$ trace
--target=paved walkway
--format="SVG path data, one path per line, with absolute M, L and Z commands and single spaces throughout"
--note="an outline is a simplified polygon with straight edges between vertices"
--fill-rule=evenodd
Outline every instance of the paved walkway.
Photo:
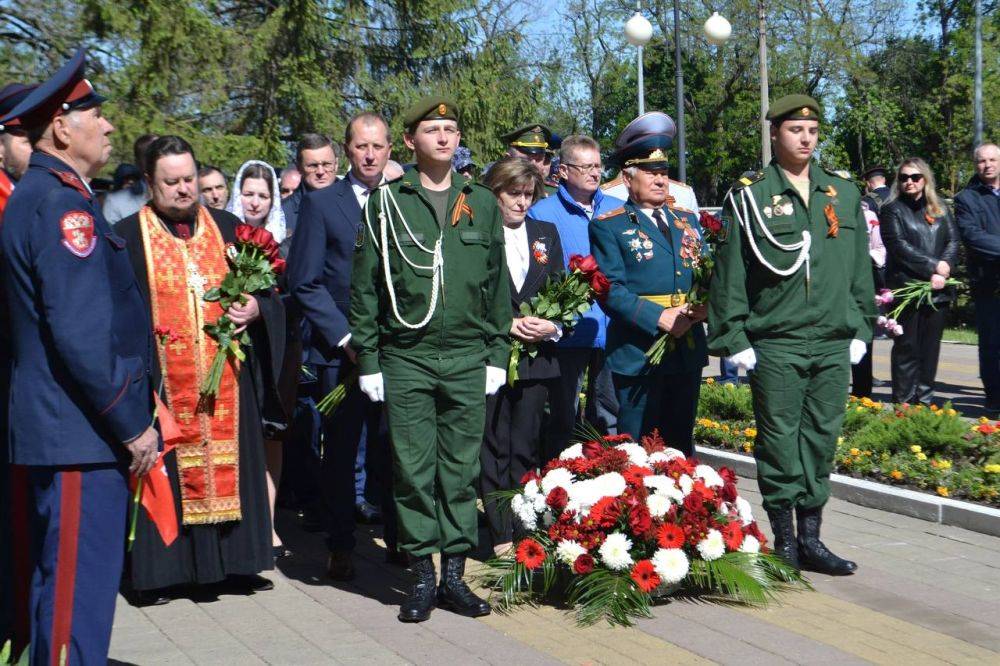
M 394 616 L 410 580 L 408 572 L 386 565 L 379 527 L 359 527 L 358 578 L 350 584 L 332 584 L 324 578 L 325 554 L 322 536 L 301 531 L 290 514 L 279 515 L 279 532 L 295 554 L 268 575 L 275 583 L 275 590 L 248 595 L 216 594 L 211 589 L 155 608 L 134 609 L 120 597 L 112 644 L 112 663 L 157 664 L 461 664 L 740 664 L 975 664 L 1000 663 L 1000 538 L 831 500 L 825 516 L 824 537 L 830 547 L 860 563 L 859 573 L 847 578 L 812 577 L 815 591 L 790 594 L 780 604 L 763 610 L 677 599 L 655 608 L 655 617 L 629 629 L 598 626 L 580 630 L 559 608 L 541 607 L 473 620 L 437 610 L 427 624 L 403 625 Z M 975 346 L 944 345 L 939 375 L 941 394 L 971 417 L 982 412 L 982 389 L 976 374 Z M 876 342 L 875 376 L 887 380 L 890 342 Z M 753 480 L 741 480 L 741 489 L 763 518 Z M 876 398 L 888 399 L 888 386 L 876 388 Z
M 409 582 L 408 573 L 385 564 L 378 527 L 360 528 L 357 580 L 349 584 L 332 584 L 325 580 L 322 536 L 299 530 L 289 514 L 279 517 L 280 533 L 296 554 L 282 562 L 280 571 L 270 573 L 276 589 L 249 595 L 206 595 L 176 599 L 166 606 L 136 609 L 120 598 L 111 651 L 112 663 L 159 664 L 483 664 L 759 664 L 1000 664 L 1000 539 L 832 500 L 826 513 L 825 540 L 834 549 L 858 561 L 859 573 L 848 578 L 813 577 L 816 591 L 787 594 L 780 606 L 752 609 L 679 599 L 655 608 L 655 617 L 629 629 L 598 626 L 580 630 L 560 609 L 542 607 L 474 620 L 437 610 L 428 623 L 407 626 L 395 620 L 396 608 Z M 743 480 L 742 490 L 755 505 L 759 500 L 753 482 Z

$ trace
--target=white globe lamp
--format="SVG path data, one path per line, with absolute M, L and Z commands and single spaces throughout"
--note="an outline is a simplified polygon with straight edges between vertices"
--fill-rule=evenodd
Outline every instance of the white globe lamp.
M 732 34 L 732 27 L 729 21 L 717 12 L 714 12 L 706 21 L 704 25 L 704 31 L 707 38 L 710 43 L 717 46 L 726 42 Z
M 652 36 L 653 28 L 651 24 L 638 10 L 625 24 L 625 33 L 626 39 L 631 46 L 642 46 L 648 43 Z

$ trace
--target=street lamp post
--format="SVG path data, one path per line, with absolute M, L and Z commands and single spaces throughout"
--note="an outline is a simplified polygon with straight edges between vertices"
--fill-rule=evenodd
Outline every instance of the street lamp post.
M 637 47 L 637 73 L 638 95 L 638 110 L 640 115 L 645 114 L 643 59 L 643 48 L 650 40 L 652 36 L 652 24 L 642 15 L 639 0 L 637 0 L 635 13 L 625 25 L 625 36 L 629 44 Z
M 769 131 L 769 122 L 766 117 L 769 106 L 769 91 L 766 42 L 766 27 L 765 0 L 758 0 L 759 36 L 760 85 L 761 99 L 761 113 L 760 118 L 762 161 L 762 168 L 766 167 L 771 160 L 771 151 Z
M 982 48 L 982 15 L 981 0 L 975 0 L 975 52 L 974 97 L 974 147 L 981 145 L 983 141 L 983 119 L 982 96 L 983 87 L 982 78 L 982 65 L 983 61 Z
M 684 88 L 680 39 L 680 23 L 679 0 L 673 0 L 673 23 L 675 54 L 675 83 L 676 109 L 678 132 L 678 179 L 682 182 L 686 182 L 686 130 L 684 106 L 683 100 Z

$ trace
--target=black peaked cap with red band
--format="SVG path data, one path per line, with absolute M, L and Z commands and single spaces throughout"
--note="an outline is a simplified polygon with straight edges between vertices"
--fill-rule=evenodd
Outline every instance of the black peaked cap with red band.
M 24 127 L 34 127 L 48 123 L 58 115 L 72 111 L 86 109 L 102 104 L 106 99 L 95 92 L 93 87 L 84 76 L 86 61 L 86 49 L 81 49 L 48 80 L 40 84 L 15 107 L 0 119 L 0 124 L 5 125 L 15 119 Z

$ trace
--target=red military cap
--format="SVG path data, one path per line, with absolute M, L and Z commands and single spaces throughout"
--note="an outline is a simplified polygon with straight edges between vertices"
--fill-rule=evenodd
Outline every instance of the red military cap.
M 15 120 L 19 121 L 22 126 L 29 127 L 46 124 L 59 115 L 70 111 L 90 108 L 102 104 L 106 99 L 97 94 L 88 80 L 84 78 L 84 70 L 86 62 L 86 51 L 82 48 L 48 80 L 40 84 L 5 115 L 0 118 L 0 125 L 6 125 Z

